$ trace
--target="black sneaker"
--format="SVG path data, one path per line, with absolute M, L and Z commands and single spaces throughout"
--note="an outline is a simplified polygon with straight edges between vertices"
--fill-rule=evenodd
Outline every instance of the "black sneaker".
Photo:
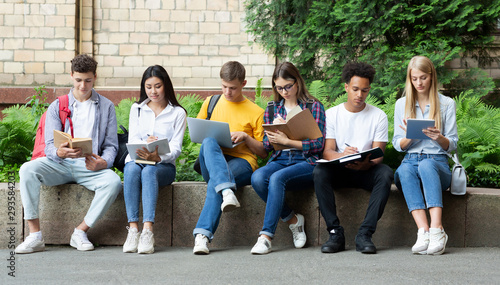
M 371 236 L 364 234 L 362 234 L 358 233 L 355 238 L 356 248 L 356 250 L 362 253 L 369 254 L 375 254 L 376 252 L 376 248 L 372 241 Z
M 345 249 L 345 239 L 343 230 L 336 229 L 332 229 L 330 232 L 329 240 L 324 244 L 322 245 L 321 250 L 322 253 L 334 253 L 342 251 L 346 250 Z

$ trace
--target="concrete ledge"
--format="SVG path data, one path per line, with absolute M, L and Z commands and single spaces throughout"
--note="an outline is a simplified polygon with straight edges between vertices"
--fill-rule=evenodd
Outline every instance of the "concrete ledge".
M 23 238 L 23 216 L 21 198 L 17 185 L 15 185 L 4 183 L 0 183 L 0 248 L 4 248 L 13 249 Z M 8 189 L 10 185 L 12 189 Z
M 500 230 L 497 226 L 500 222 L 500 189 L 469 188 L 466 196 L 454 196 L 447 192 L 443 193 L 444 204 L 443 223 L 449 236 L 448 245 L 454 247 L 472 247 L 477 246 L 500 247 Z M 179 182 L 160 189 L 156 213 L 155 238 L 157 246 L 182 246 L 191 247 L 193 243 L 192 231 L 195 226 L 204 203 L 206 192 L 206 184 L 202 182 Z M 73 228 L 81 222 L 87 211 L 94 193 L 75 183 L 53 187 L 43 187 L 40 196 L 40 214 L 42 231 L 47 244 L 68 244 Z M 233 212 L 223 214 L 211 248 L 222 248 L 234 246 L 252 246 L 256 241 L 263 222 L 265 205 L 249 185 L 238 190 L 236 194 L 241 204 L 241 208 Z M 410 246 L 415 242 L 416 227 L 408 210 L 402 194 L 393 186 L 389 200 L 374 236 L 374 241 L 377 246 Z M 347 246 L 354 247 L 354 238 L 365 214 L 370 192 L 360 189 L 346 189 L 335 191 L 339 218 L 345 229 Z M 314 191 L 312 188 L 301 191 L 287 193 L 287 202 L 295 211 L 304 215 L 306 219 L 307 246 L 319 245 L 326 241 L 328 236 L 323 218 L 320 214 Z M 89 239 L 97 245 L 122 245 L 126 238 L 126 230 L 127 222 L 123 195 L 120 194 L 107 213 L 89 232 Z M 16 190 L 15 238 L 17 245 L 28 232 L 22 220 L 20 192 Z M 0 228 L 7 229 L 10 217 L 7 208 L 8 184 L 0 184 Z M 274 247 L 293 247 L 292 236 L 286 224 L 280 221 L 273 244 Z M 0 233 L 0 248 L 7 248 L 10 237 L 6 229 Z

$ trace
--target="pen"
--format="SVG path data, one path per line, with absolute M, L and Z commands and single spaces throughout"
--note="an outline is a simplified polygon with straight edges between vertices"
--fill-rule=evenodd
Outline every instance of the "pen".
M 345 143 L 345 144 L 347 147 L 351 147 L 349 144 Z M 358 153 L 360 152 L 356 150 L 356 153 Z

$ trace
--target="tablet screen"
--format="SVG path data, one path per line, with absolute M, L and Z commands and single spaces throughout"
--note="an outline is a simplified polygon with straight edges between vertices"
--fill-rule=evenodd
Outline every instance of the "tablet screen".
M 423 133 L 422 130 L 427 128 L 430 127 L 435 126 L 435 122 L 434 120 L 424 119 L 407 119 L 407 127 L 406 138 L 411 139 L 431 139 Z

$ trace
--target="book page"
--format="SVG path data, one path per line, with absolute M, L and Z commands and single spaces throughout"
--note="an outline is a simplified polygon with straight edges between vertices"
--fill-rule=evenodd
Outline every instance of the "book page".
M 287 122 L 296 115 L 302 111 L 302 108 L 298 105 L 296 106 L 288 112 L 286 118 L 287 116 Z
M 267 131 L 272 131 L 279 130 L 286 134 L 289 139 L 295 140 L 316 139 L 323 136 L 323 135 L 316 122 L 312 114 L 309 109 L 304 109 L 293 115 L 292 118 L 287 117 L 287 120 L 286 124 L 263 124 L 264 129 Z M 273 144 L 274 150 L 279 150 L 284 149 L 283 145 Z
M 74 148 L 81 148 L 84 155 L 87 154 L 92 154 L 92 139 L 90 138 L 75 138 L 71 140 L 71 147 Z
M 81 148 L 84 155 L 87 154 L 92 154 L 92 139 L 90 138 L 71 138 L 71 135 L 67 133 L 58 130 L 54 130 L 53 132 L 54 136 L 54 146 L 58 148 L 61 144 L 67 142 L 69 143 L 68 147 L 73 149 L 77 148 Z
M 58 130 L 54 130 L 53 132 L 54 140 L 54 145 L 57 149 L 62 143 L 69 142 L 70 142 L 71 138 L 72 137 L 68 134 L 64 132 Z

